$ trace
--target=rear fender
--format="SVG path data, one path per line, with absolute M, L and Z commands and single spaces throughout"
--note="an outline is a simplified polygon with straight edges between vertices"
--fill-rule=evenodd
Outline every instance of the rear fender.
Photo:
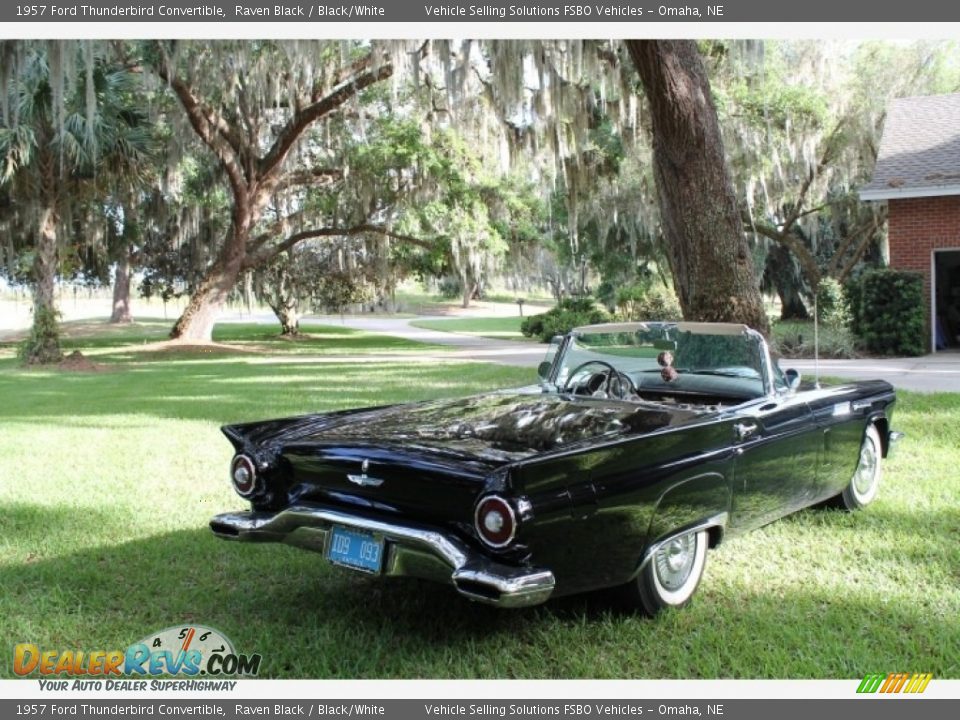
M 722 539 L 729 515 L 732 498 L 732 490 L 729 480 L 720 473 L 710 472 L 692 477 L 673 487 L 660 497 L 653 511 L 647 534 L 647 544 L 638 560 L 636 572 L 638 572 L 662 543 L 678 535 L 701 529 L 708 529 L 711 548 L 715 547 Z

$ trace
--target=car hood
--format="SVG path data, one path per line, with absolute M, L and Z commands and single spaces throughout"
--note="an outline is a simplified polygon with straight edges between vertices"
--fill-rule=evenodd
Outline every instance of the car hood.
M 409 451 L 419 448 L 433 452 L 478 460 L 509 462 L 585 441 L 653 431 L 666 426 L 681 424 L 704 413 L 688 408 L 670 408 L 656 403 L 628 402 L 557 394 L 511 391 L 462 398 L 418 403 L 225 427 L 223 431 L 237 443 L 242 440 L 256 444 L 302 445 L 314 443 L 320 445 L 402 446 Z

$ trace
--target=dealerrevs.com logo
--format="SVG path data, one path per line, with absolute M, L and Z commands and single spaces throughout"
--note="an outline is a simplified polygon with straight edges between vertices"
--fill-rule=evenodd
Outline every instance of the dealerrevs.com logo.
M 884 674 L 867 674 L 857 688 L 857 693 L 871 693 L 894 694 L 900 693 L 913 694 L 923 693 L 932 678 L 932 673 L 892 673 Z
M 22 678 L 36 674 L 41 677 L 98 678 L 138 677 L 147 678 L 160 676 L 181 678 L 242 676 L 253 677 L 259 672 L 262 656 L 258 654 L 241 654 L 236 652 L 231 641 L 219 631 L 202 625 L 184 625 L 169 627 L 159 632 L 151 634 L 121 650 L 86 650 L 42 648 L 35 643 L 19 643 L 14 648 L 14 673 Z M 73 689 L 103 689 L 81 685 Z

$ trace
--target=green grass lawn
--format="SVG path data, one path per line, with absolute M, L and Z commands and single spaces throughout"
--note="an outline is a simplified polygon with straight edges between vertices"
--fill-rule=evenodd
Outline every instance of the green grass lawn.
M 523 336 L 520 330 L 520 325 L 523 319 L 519 315 L 512 317 L 481 317 L 429 320 L 418 320 L 411 323 L 413 326 L 425 329 L 484 337 L 496 339 L 519 340 L 537 342 L 537 338 L 530 338 Z
M 8 351 L 0 370 L 0 677 L 12 676 L 12 644 L 30 641 L 51 649 L 120 649 L 149 633 L 184 621 L 210 625 L 226 633 L 241 652 L 261 652 L 263 676 L 312 678 L 717 677 L 861 678 L 866 672 L 927 671 L 938 677 L 960 677 L 960 396 L 901 394 L 896 425 L 909 435 L 889 462 L 879 499 L 862 514 L 810 510 L 723 545 L 709 556 L 704 580 L 691 607 L 652 620 L 619 611 L 599 595 L 563 599 L 527 610 L 502 611 L 464 601 L 450 588 L 407 579 L 378 580 L 328 566 L 319 556 L 284 546 L 228 543 L 215 539 L 206 528 L 210 515 L 242 506 L 225 479 L 232 449 L 217 429 L 222 423 L 414 399 L 460 395 L 530 382 L 531 370 L 417 357 L 416 344 L 335 328 L 315 328 L 307 339 L 294 343 L 277 340 L 255 326 L 223 326 L 216 337 L 234 346 L 211 352 L 142 349 L 142 342 L 155 340 L 150 327 L 71 340 L 101 365 L 99 373 L 18 369 Z

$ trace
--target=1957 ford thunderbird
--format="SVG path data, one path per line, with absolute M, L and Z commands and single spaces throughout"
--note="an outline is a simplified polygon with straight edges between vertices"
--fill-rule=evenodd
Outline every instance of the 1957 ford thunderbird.
M 878 492 L 882 459 L 899 436 L 890 425 L 895 396 L 891 385 L 879 380 L 819 388 L 773 362 L 764 337 L 743 325 L 651 322 L 583 326 L 555 340 L 539 369 L 540 385 L 459 399 L 405 404 L 225 426 L 223 431 L 237 450 L 229 472 L 234 488 L 252 509 L 218 515 L 209 524 L 218 537 L 235 540 L 283 542 L 317 552 L 334 564 L 376 575 L 407 575 L 449 583 L 466 598 L 506 607 L 532 606 L 555 596 L 612 587 L 649 615 L 688 602 L 704 571 L 706 551 L 731 536 L 827 500 L 853 511 L 869 504 Z

